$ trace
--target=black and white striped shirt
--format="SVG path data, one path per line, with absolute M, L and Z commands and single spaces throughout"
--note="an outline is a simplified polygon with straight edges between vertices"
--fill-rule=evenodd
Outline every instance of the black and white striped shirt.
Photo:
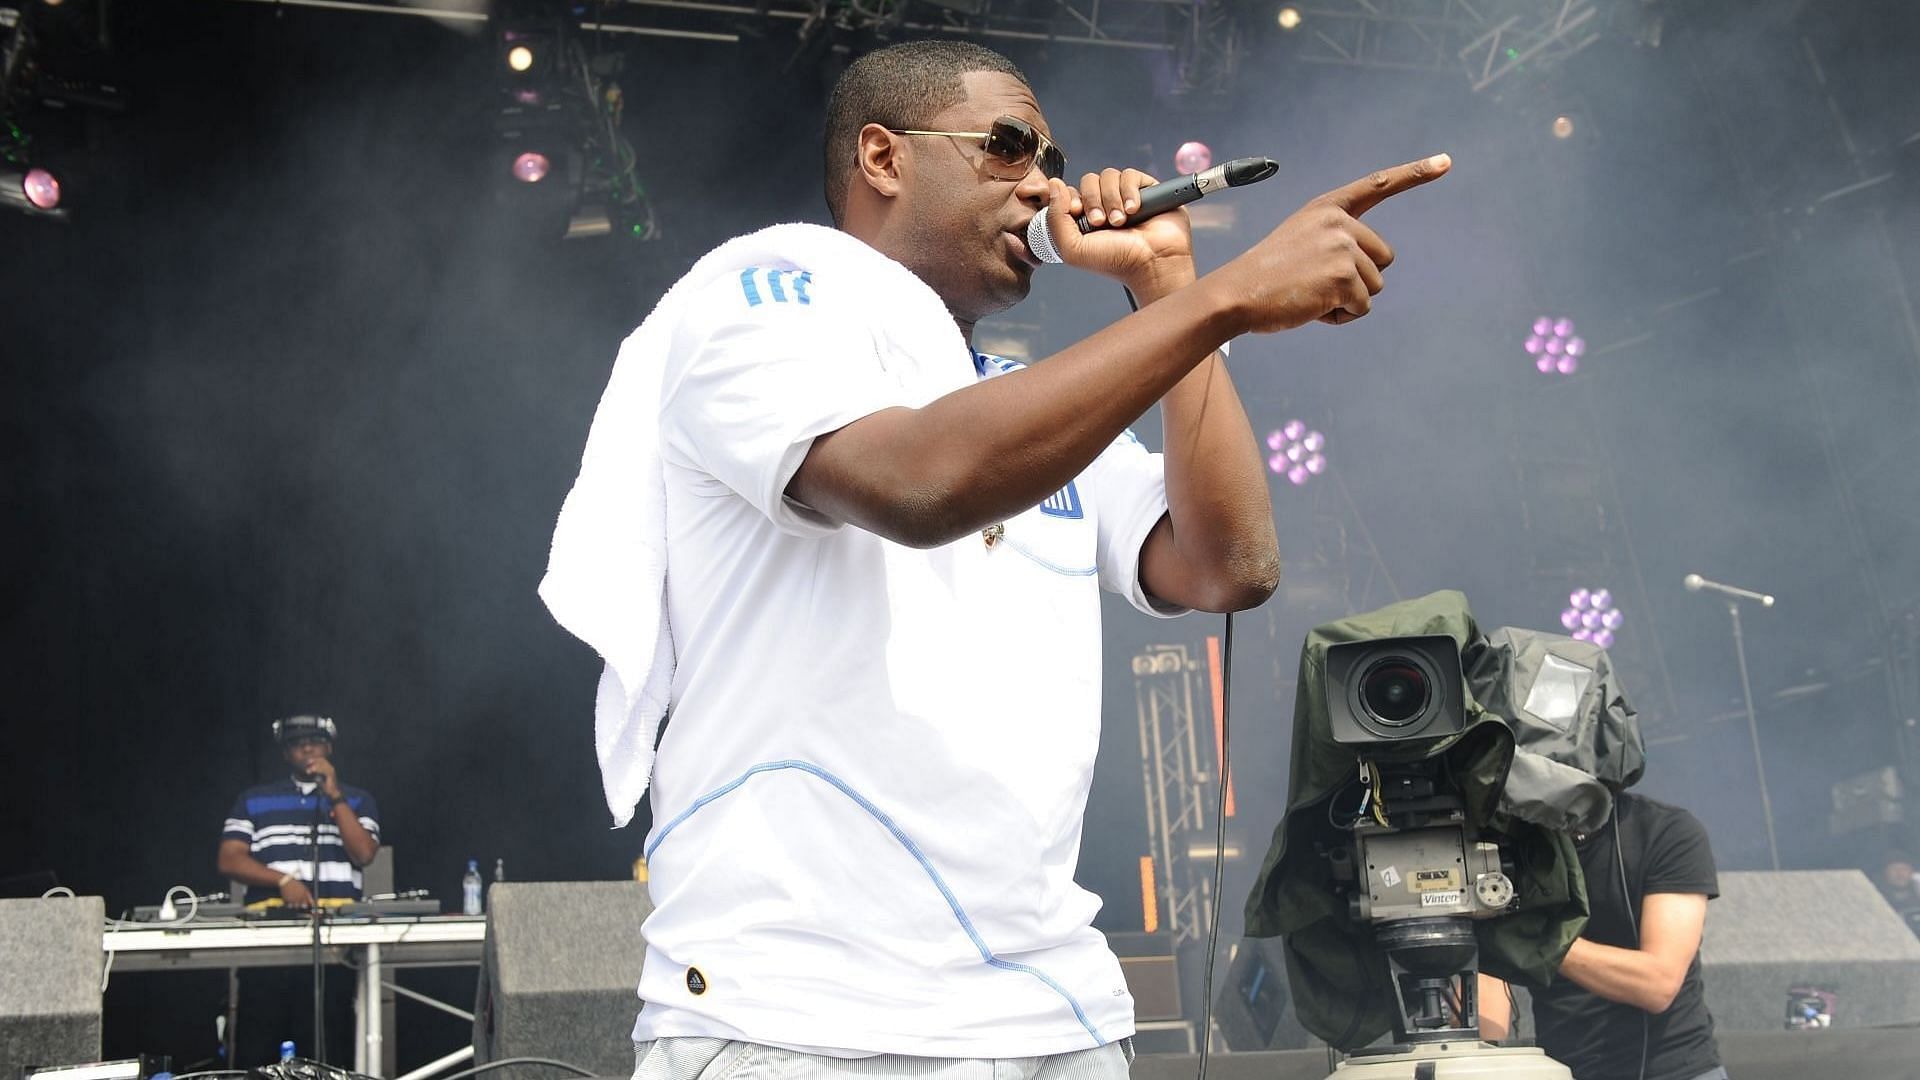
M 249 842 L 252 857 L 276 871 L 290 874 L 307 884 L 315 899 L 360 899 L 362 892 L 362 871 L 352 863 L 325 797 L 317 793 L 317 784 L 286 779 L 249 788 L 238 797 L 227 817 L 222 838 Z M 341 784 L 342 791 L 362 826 L 378 841 L 380 835 L 377 803 L 367 791 Z M 273 887 L 249 886 L 245 901 L 249 903 L 279 895 Z M 319 844 L 319 865 L 317 879 L 312 861 L 316 827 Z

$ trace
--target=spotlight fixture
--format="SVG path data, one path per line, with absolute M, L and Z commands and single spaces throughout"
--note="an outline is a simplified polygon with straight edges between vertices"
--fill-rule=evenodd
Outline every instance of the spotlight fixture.
M 1270 453 L 1267 462 L 1271 472 L 1283 476 L 1295 486 L 1302 486 L 1312 478 L 1325 472 L 1328 463 L 1325 455 L 1326 439 L 1322 433 L 1309 429 L 1303 421 L 1293 419 L 1268 434 L 1265 441 Z
M 566 45 L 564 28 L 543 22 L 511 22 L 501 28 L 495 36 L 497 62 L 505 69 L 502 73 L 507 87 L 545 86 L 564 74 Z
M 1290 5 L 1279 7 L 1276 20 L 1281 30 L 1291 32 L 1299 27 L 1303 20 L 1302 14 L 1298 8 Z
M 1173 159 L 1176 172 L 1182 174 L 1192 174 L 1208 170 L 1213 164 L 1212 151 L 1206 144 L 1198 141 L 1189 141 L 1182 144 L 1176 151 Z
M 45 211 L 52 211 L 58 208 L 61 197 L 61 187 L 57 178 L 50 172 L 42 168 L 35 167 L 28 170 L 23 177 L 22 186 L 24 196 L 36 208 Z
M 1570 138 L 1575 132 L 1575 121 L 1571 116 L 1563 114 L 1555 117 L 1551 125 L 1552 134 L 1556 139 L 1565 140 Z
M 1568 595 L 1568 605 L 1560 614 L 1561 625 L 1577 640 L 1589 641 L 1601 648 L 1610 648 L 1615 641 L 1617 633 L 1624 624 L 1624 614 L 1615 604 L 1614 595 L 1606 588 L 1578 588 Z
M 518 154 L 511 167 L 513 176 L 518 180 L 529 184 L 541 182 L 551 171 L 551 161 L 546 155 L 536 151 L 529 151 Z
M 55 174 L 45 168 L 36 166 L 12 167 L 0 164 L 0 205 L 7 205 L 31 215 L 64 219 L 68 216 L 66 209 L 62 206 L 63 190 L 61 182 Z
M 1587 350 L 1584 338 L 1576 337 L 1572 320 L 1564 317 L 1541 316 L 1535 320 L 1524 343 L 1525 350 L 1534 360 L 1536 370 L 1543 374 L 1571 375 L 1578 370 L 1581 358 Z

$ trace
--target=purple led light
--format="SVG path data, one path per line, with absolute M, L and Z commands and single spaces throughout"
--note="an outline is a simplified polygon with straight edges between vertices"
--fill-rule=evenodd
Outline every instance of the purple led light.
M 1574 325 L 1571 319 L 1542 316 L 1533 321 L 1530 335 L 1522 342 L 1526 353 L 1533 358 L 1536 370 L 1543 374 L 1572 374 L 1578 370 L 1579 358 L 1586 353 L 1586 342 L 1574 334 Z
M 1601 648 L 1610 648 L 1624 623 L 1624 614 L 1615 605 L 1615 598 L 1609 589 L 1603 588 L 1578 588 L 1569 593 L 1566 606 L 1560 614 L 1560 625 L 1576 640 L 1589 641 Z
M 1309 429 L 1303 421 L 1295 419 L 1287 422 L 1267 435 L 1264 441 L 1271 452 L 1267 460 L 1268 468 L 1277 475 L 1283 476 L 1295 486 L 1305 485 L 1312 477 L 1324 474 L 1328 463 L 1324 452 L 1327 440 L 1322 433 Z

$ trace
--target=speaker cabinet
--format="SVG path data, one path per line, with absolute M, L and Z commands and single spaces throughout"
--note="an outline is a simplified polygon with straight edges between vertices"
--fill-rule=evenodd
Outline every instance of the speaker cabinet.
M 634 1069 L 630 1033 L 640 1002 L 636 994 L 645 950 L 641 927 L 651 908 L 644 883 L 626 882 L 538 883 L 502 882 L 488 892 L 488 931 L 475 1011 L 474 1046 L 478 1064 L 518 1055 L 554 1058 L 591 1068 L 600 1076 L 627 1076 Z M 504 1080 L 552 1080 L 549 1069 L 508 1067 L 494 1071 Z
M 17 1077 L 24 1067 L 79 1064 L 100 1059 L 102 1043 L 102 997 L 104 901 L 99 897 L 0 900 L 0 1077 Z
M 1706 999 L 1719 1031 L 1772 1031 L 1784 1028 L 1788 990 L 1798 987 L 1822 987 L 1836 994 L 1833 1027 L 1855 1028 L 1920 1022 L 1920 941 L 1860 871 L 1729 872 L 1718 875 L 1722 895 L 1709 905 L 1701 950 Z

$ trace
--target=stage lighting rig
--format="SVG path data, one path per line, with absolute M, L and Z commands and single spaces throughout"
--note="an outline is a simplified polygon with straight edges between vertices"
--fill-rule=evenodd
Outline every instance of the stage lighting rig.
M 83 148 L 97 140 L 92 126 L 101 111 L 118 111 L 122 106 L 119 88 L 110 74 L 106 10 L 103 0 L 68 0 L 58 5 L 39 0 L 0 0 L 0 204 L 33 216 L 65 220 L 74 186 L 69 168 L 83 163 Z
M 490 169 L 500 201 L 539 234 L 559 238 L 615 235 L 649 240 L 655 232 L 650 204 L 636 174 L 636 153 L 621 131 L 624 97 L 617 80 L 623 56 L 584 48 L 575 25 L 542 9 L 523 6 L 501 13 L 493 37 L 493 72 L 499 95 L 493 122 L 497 139 Z

